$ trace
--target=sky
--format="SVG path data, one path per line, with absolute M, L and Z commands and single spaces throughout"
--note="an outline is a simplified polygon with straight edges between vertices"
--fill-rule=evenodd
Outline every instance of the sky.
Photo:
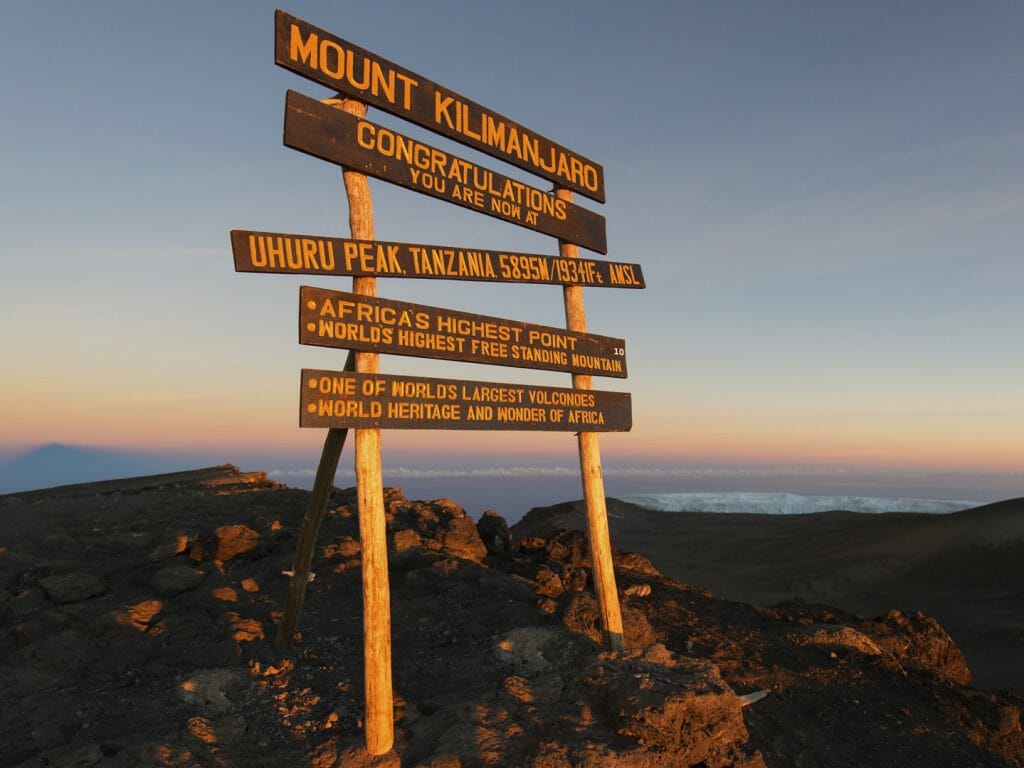
M 648 287 L 645 291 L 586 289 L 589 329 L 627 340 L 629 379 L 594 379 L 597 388 L 632 392 L 634 429 L 601 438 L 608 473 L 659 473 L 666 491 L 695 475 L 697 484 L 778 488 L 771 478 L 917 474 L 922 495 L 931 479 L 972 475 L 977 499 L 1024 485 L 1024 258 L 1024 106 L 1018 81 L 1024 68 L 1024 5 L 1012 2 L 969 3 L 419 2 L 332 3 L 297 0 L 283 9 L 508 116 L 604 165 L 608 202 L 576 201 L 606 217 L 610 259 L 642 264 Z M 87 3 L 0 3 L 5 43 L 0 49 L 0 324 L 4 360 L 0 377 L 0 457 L 50 442 L 173 455 L 179 463 L 229 461 L 300 477 L 318 458 L 323 433 L 297 428 L 299 369 L 343 367 L 344 352 L 298 345 L 295 310 L 300 283 L 348 291 L 348 279 L 234 273 L 228 238 L 230 228 L 346 236 L 347 212 L 339 169 L 281 145 L 284 93 L 290 88 L 320 99 L 330 91 L 273 65 L 273 3 Z M 572 468 L 576 460 L 572 434 L 394 432 L 384 435 L 384 467 L 411 472 Z M 378 239 L 554 254 L 554 239 L 377 181 L 372 181 Z M 381 296 L 551 325 L 565 322 L 559 287 L 381 279 Z M 567 374 L 385 356 L 382 372 L 566 386 Z M 541 188 L 547 182 L 373 109 L 368 118 Z

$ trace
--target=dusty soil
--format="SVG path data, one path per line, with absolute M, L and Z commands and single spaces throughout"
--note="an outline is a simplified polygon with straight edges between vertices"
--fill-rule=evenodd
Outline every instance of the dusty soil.
M 359 527 L 351 490 L 335 490 L 320 536 L 298 639 L 291 655 L 279 656 L 271 648 L 307 494 L 227 466 L 171 476 L 96 484 L 0 499 L 0 766 L 315 766 L 667 766 L 1024 766 L 1020 697 L 971 687 L 965 658 L 938 622 L 921 613 L 892 611 L 871 620 L 805 601 L 762 607 L 712 597 L 709 591 L 661 575 L 642 554 L 616 554 L 628 646 L 622 655 L 601 650 L 585 539 L 571 530 L 512 540 L 500 518 L 488 515 L 475 525 L 452 500 L 412 501 L 387 489 L 397 742 L 394 752 L 374 761 L 363 752 Z

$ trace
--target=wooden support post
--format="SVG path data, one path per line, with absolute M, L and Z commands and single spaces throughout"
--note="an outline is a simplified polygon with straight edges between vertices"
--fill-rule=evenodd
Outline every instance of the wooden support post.
M 368 753 L 379 755 L 390 751 L 394 743 L 391 662 L 390 598 L 387 564 L 386 531 L 381 464 L 381 437 L 379 429 L 355 429 L 355 462 L 360 530 L 363 585 L 363 619 L 365 683 L 365 740 Z M 275 640 L 275 647 L 280 653 L 290 648 L 304 600 L 315 545 L 348 429 L 330 429 L 327 434 L 312 493 L 300 530 L 287 603 Z M 351 238 L 372 241 L 375 237 L 372 199 L 367 177 L 359 172 L 344 168 L 343 175 L 348 200 Z M 350 351 L 344 370 L 366 373 L 379 373 L 379 354 Z M 366 117 L 366 105 L 356 100 L 338 98 L 325 100 L 330 105 L 360 117 Z M 353 293 L 370 296 L 376 296 L 376 278 L 354 277 Z
M 326 436 L 312 491 L 299 531 L 295 555 L 285 609 L 275 637 L 274 645 L 276 652 L 285 653 L 290 649 L 304 602 L 316 541 L 329 500 L 340 456 L 348 433 L 348 429 L 329 429 Z M 355 353 L 350 351 L 345 364 L 345 371 L 354 371 Z
M 598 433 L 580 431 L 578 435 L 579 456 L 584 497 L 587 507 L 588 533 L 594 580 L 601 616 L 604 641 L 612 651 L 624 651 L 624 639 L 620 609 L 612 559 L 598 437 Z M 567 329 L 586 333 L 587 327 L 582 285 L 566 285 L 563 289 Z M 592 376 L 588 374 L 572 374 L 573 388 L 585 390 L 592 390 Z M 559 240 L 560 256 L 567 258 L 579 258 L 578 245 Z M 570 190 L 556 186 L 555 197 L 571 202 L 573 196 Z
M 391 653 L 390 601 L 381 461 L 381 429 L 355 429 L 355 466 L 358 500 L 362 565 L 365 702 L 364 728 L 367 751 L 373 755 L 383 754 L 392 749 L 394 741 Z M 375 240 L 372 198 L 366 174 L 345 168 L 343 173 L 349 204 L 351 234 L 354 239 Z M 355 356 L 355 371 L 362 373 L 379 373 L 379 353 L 357 352 Z M 352 99 L 333 99 L 325 102 L 361 118 L 366 116 L 366 104 Z M 353 293 L 368 296 L 376 296 L 376 277 L 353 277 Z

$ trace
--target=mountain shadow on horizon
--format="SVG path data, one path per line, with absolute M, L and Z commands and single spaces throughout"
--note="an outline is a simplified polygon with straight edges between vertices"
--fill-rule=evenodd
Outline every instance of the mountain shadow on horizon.
M 194 462 L 165 455 L 53 443 L 49 443 L 28 450 L 0 464 L 0 495 L 79 483 L 114 479 L 186 469 Z

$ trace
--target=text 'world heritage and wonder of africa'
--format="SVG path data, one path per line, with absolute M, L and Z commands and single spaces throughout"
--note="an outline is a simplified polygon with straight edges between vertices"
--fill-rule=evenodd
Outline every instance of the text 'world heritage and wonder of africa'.
M 301 427 L 553 431 L 628 431 L 631 427 L 631 398 L 627 393 L 484 382 L 303 369 L 301 378 L 300 423 Z

